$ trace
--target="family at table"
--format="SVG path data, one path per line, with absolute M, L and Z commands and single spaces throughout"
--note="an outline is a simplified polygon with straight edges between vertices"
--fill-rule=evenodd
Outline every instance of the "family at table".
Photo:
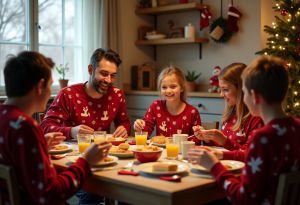
M 157 136 L 171 137 L 175 134 L 185 134 L 197 145 L 189 150 L 186 157 L 189 163 L 200 165 L 209 171 L 227 196 L 221 203 L 238 204 L 274 204 L 279 175 L 284 172 L 299 171 L 300 142 L 297 138 L 300 132 L 300 120 L 284 113 L 281 107 L 289 85 L 288 70 L 285 62 L 281 59 L 269 56 L 262 56 L 253 60 L 252 64 L 233 63 L 222 70 L 219 76 L 219 85 L 226 104 L 222 118 L 221 130 L 214 129 L 206 130 L 201 126 L 201 118 L 198 109 L 187 103 L 184 74 L 180 69 L 172 66 L 162 70 L 157 83 L 161 96 L 150 105 L 143 119 L 138 119 L 131 124 L 137 133 L 147 133 L 148 139 L 155 128 Z M 92 55 L 88 67 L 89 79 L 86 83 L 75 84 L 61 90 L 53 101 L 40 125 L 31 117 L 36 112 L 43 112 L 51 94 L 52 77 L 51 72 L 54 62 L 39 52 L 25 51 L 11 58 L 5 63 L 4 74 L 7 99 L 0 107 L 0 163 L 14 167 L 16 172 L 22 204 L 65 204 L 66 200 L 75 194 L 80 198 L 79 204 L 100 204 L 104 198 L 81 190 L 85 180 L 92 175 L 91 166 L 107 157 L 112 145 L 106 139 L 95 142 L 85 149 L 77 160 L 62 172 L 57 173 L 50 159 L 49 151 L 64 140 L 77 139 L 78 135 L 92 134 L 96 131 L 110 132 L 111 124 L 115 126 L 112 136 L 116 138 L 128 138 L 131 131 L 131 125 L 126 108 L 126 103 L 123 91 L 113 86 L 121 60 L 118 54 L 112 50 L 98 48 Z M 238 178 L 220 162 L 224 159 L 235 160 L 244 162 L 244 166 Z M 6 185 L 0 181 L 1 197 L 3 204 L 9 203 Z M 226 151 L 212 148 L 211 146 L 225 147 Z

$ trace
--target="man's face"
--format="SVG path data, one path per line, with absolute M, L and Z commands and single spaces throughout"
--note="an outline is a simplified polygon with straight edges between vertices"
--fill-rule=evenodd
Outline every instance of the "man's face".
M 109 89 L 113 84 L 116 78 L 117 72 L 117 67 L 113 62 L 107 61 L 104 57 L 99 63 L 97 68 L 94 68 L 92 73 L 91 78 L 92 86 L 94 87 L 95 91 L 99 93 L 100 94 L 106 94 Z

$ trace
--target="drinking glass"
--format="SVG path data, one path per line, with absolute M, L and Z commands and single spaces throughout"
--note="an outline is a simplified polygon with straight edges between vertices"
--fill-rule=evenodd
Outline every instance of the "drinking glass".
M 146 145 L 147 141 L 147 139 L 148 133 L 143 131 L 139 132 L 135 132 L 135 137 L 136 145 Z
M 94 143 L 100 143 L 106 141 L 106 131 L 94 131 Z
M 91 145 L 91 141 L 93 136 L 92 134 L 78 134 L 77 136 L 78 148 L 80 153 L 84 153 L 87 148 Z
M 171 138 L 170 138 L 166 141 L 166 145 L 167 157 L 169 159 L 176 159 L 178 158 L 179 150 L 179 144 Z

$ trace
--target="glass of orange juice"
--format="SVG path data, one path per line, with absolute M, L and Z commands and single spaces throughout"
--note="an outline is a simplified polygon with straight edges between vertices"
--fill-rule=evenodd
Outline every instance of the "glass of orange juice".
M 78 134 L 77 137 L 78 144 L 78 148 L 80 153 L 84 153 L 86 149 L 90 146 L 92 138 L 93 135 L 91 134 Z
M 94 143 L 100 143 L 105 141 L 106 139 L 106 131 L 94 131 Z
M 147 139 L 148 133 L 144 131 L 140 131 L 142 132 L 135 132 L 135 137 L 136 145 L 146 145 L 147 141 Z
M 176 159 L 178 158 L 179 150 L 179 144 L 171 138 L 170 138 L 166 141 L 166 145 L 167 157 L 169 159 Z

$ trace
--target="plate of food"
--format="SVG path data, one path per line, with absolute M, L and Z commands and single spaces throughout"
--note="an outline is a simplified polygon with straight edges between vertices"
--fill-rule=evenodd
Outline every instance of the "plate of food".
M 121 143 L 120 145 L 116 146 L 112 146 L 110 150 L 109 149 L 109 154 L 113 156 L 115 156 L 121 158 L 127 158 L 134 157 L 134 153 L 133 152 L 130 148 L 129 144 L 127 143 Z
M 59 145 L 55 145 L 50 151 L 49 149 L 49 154 L 53 155 L 57 154 L 61 154 L 72 151 L 72 149 L 70 145 L 66 144 L 57 144 Z
M 149 162 L 151 163 L 146 163 L 136 166 L 136 171 L 142 172 L 147 174 L 156 175 L 167 175 L 180 174 L 185 172 L 188 171 L 188 166 L 182 163 L 172 162 Z
M 103 166 L 110 165 L 118 161 L 118 157 L 112 156 L 108 156 L 106 157 L 102 160 L 93 165 L 94 166 Z M 72 162 L 76 162 L 76 160 L 80 157 L 78 156 L 68 156 L 68 159 Z
M 125 142 L 127 139 L 125 138 L 119 137 L 115 137 L 112 135 L 106 135 L 106 140 L 111 143 L 111 144 L 116 146 L 120 145 L 120 144 Z
M 245 165 L 245 163 L 240 161 L 230 160 L 222 160 L 220 161 L 225 168 L 230 171 L 234 172 L 241 171 L 241 170 Z M 201 172 L 209 173 L 209 171 L 207 169 L 200 165 L 192 165 L 192 169 L 194 169 Z
M 153 143 L 151 144 L 157 146 L 161 147 L 165 147 L 166 146 L 166 142 L 167 138 L 164 136 L 156 136 L 152 137 L 149 141 L 149 143 Z

